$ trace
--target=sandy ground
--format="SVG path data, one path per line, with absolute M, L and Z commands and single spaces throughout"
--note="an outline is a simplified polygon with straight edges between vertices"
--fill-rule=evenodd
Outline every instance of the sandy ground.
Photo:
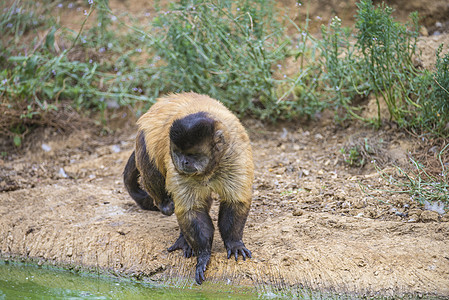
M 244 235 L 245 244 L 253 253 L 253 259 L 245 261 L 226 260 L 225 248 L 217 231 L 214 239 L 212 259 L 206 273 L 207 281 L 278 288 L 309 287 L 318 290 L 369 296 L 432 295 L 449 297 L 449 214 L 425 209 L 406 195 L 385 192 L 393 189 L 369 163 L 363 167 L 348 167 L 340 150 L 365 142 L 375 148 L 372 157 L 387 174 L 396 173 L 395 164 L 407 169 L 409 152 L 417 149 L 418 141 L 395 129 L 387 127 L 380 131 L 354 126 L 344 128 L 333 125 L 329 117 L 323 115 L 319 122 L 308 124 L 281 124 L 271 127 L 253 120 L 244 121 L 252 139 L 256 169 L 253 202 Z M 116 113 L 113 134 L 103 136 L 95 129 L 84 129 L 67 136 L 61 135 L 48 128 L 31 136 L 27 149 L 0 160 L 0 258 L 33 261 L 94 270 L 104 270 L 115 274 L 166 282 L 193 285 L 195 259 L 184 259 L 180 252 L 168 253 L 166 249 L 176 240 L 179 230 L 175 217 L 139 209 L 124 189 L 121 175 L 126 161 L 132 150 L 135 134 L 134 119 L 129 112 Z M 420 43 L 424 56 L 424 66 L 431 68 L 434 52 L 440 43 L 449 41 L 447 33 L 436 36 L 423 37 Z M 216 200 L 211 212 L 213 220 L 217 221 L 218 206 Z M 118 5 L 123 2 L 111 1 L 111 6 Z
M 360 137 L 381 141 L 384 160 L 400 164 L 406 160 L 406 148 L 413 144 L 404 135 L 393 130 L 381 132 L 358 128 L 340 129 L 324 122 L 307 127 L 291 125 L 270 130 L 256 121 L 246 121 L 253 142 L 256 171 L 253 204 L 244 234 L 244 241 L 255 257 L 247 262 L 227 260 L 223 244 L 217 232 L 214 241 L 212 259 L 206 274 L 209 281 L 223 281 L 230 284 L 269 285 L 279 288 L 299 285 L 323 290 L 370 295 L 424 294 L 449 295 L 449 215 L 426 210 L 404 195 L 395 195 L 374 189 L 390 189 L 376 171 L 369 167 L 361 169 L 347 167 L 339 150 Z M 43 140 L 26 154 L 11 161 L 0 161 L 3 191 L 0 195 L 0 255 L 4 258 L 34 260 L 72 267 L 81 266 L 96 270 L 103 269 L 119 274 L 161 280 L 193 279 L 195 259 L 184 259 L 180 252 L 169 254 L 166 249 L 176 240 L 179 229 L 175 218 L 139 209 L 125 191 L 121 178 L 122 170 L 132 148 L 134 135 L 132 126 L 112 136 L 104 137 L 96 136 L 93 131 L 77 132 L 67 137 L 55 136 L 46 129 Z M 211 214 L 216 223 L 218 205 L 214 204 Z M 43 142 L 52 149 L 47 152 L 40 149 Z M 369 194 L 362 192 L 360 185 L 371 188 Z M 64 170 L 67 178 L 62 177 L 60 167 Z M 386 172 L 393 172 L 393 168 L 385 167 Z

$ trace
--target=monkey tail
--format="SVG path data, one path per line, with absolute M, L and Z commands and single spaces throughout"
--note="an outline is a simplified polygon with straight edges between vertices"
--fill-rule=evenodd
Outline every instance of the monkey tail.
M 127 163 L 123 174 L 125 187 L 130 195 L 142 209 L 150 210 L 155 211 L 159 211 L 158 207 L 154 205 L 154 201 L 145 191 L 141 189 L 139 185 L 138 180 L 140 173 L 136 166 L 135 156 L 135 152 L 134 150 L 129 158 Z

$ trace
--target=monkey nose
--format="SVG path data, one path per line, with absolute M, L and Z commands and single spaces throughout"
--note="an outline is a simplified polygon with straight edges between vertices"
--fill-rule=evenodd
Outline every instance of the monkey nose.
M 197 172 L 197 167 L 196 169 L 194 164 L 187 161 L 184 161 L 182 165 L 183 171 L 187 174 L 189 174 Z

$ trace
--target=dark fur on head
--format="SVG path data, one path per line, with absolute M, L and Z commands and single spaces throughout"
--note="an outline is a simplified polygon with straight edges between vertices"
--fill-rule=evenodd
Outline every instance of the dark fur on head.
M 205 139 L 213 137 L 215 128 L 215 121 L 211 118 L 204 112 L 198 112 L 193 114 L 188 115 L 183 118 L 174 121 L 170 129 L 170 140 L 178 147 L 182 150 L 190 149 L 194 145 L 200 143 Z

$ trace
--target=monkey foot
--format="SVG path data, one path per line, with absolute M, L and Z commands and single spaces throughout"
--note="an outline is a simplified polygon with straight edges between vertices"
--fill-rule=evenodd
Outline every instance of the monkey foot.
M 197 265 L 196 266 L 195 279 L 197 283 L 197 284 L 201 285 L 204 280 L 205 282 L 205 276 L 204 274 L 205 272 L 210 259 L 210 253 L 203 253 L 198 255 Z
M 192 249 L 185 239 L 182 232 L 176 241 L 172 246 L 167 249 L 169 253 L 179 249 L 183 250 L 184 256 L 185 258 L 189 258 L 193 255 L 193 251 Z
M 234 255 L 236 262 L 238 259 L 238 255 L 241 254 L 243 258 L 243 260 L 246 260 L 246 257 L 251 258 L 252 258 L 252 256 L 251 251 L 247 249 L 242 241 L 238 241 L 234 242 L 230 242 L 226 243 L 227 252 L 227 256 L 228 260 L 232 255 Z

